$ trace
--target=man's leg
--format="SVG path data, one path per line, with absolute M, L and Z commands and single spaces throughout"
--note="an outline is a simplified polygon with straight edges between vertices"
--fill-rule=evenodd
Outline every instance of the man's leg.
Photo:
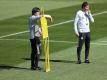
M 78 34 L 80 35 L 79 38 L 77 50 L 77 54 L 78 62 L 76 63 L 81 64 L 81 52 L 84 41 L 84 34 L 82 33 Z
M 36 50 L 37 48 L 36 56 L 35 65 L 36 63 L 36 68 L 40 70 L 41 69 L 38 65 L 38 64 L 40 57 L 40 48 L 39 50 L 40 44 L 40 38 L 39 37 L 35 37 L 36 41 Z
M 90 33 L 88 33 L 86 34 L 85 43 L 85 63 L 89 63 L 89 59 L 88 59 L 90 47 Z
M 38 67 L 39 58 L 39 54 L 34 55 L 36 56 L 35 59 L 35 67 L 38 68 L 39 66 Z
M 34 69 L 35 69 L 36 65 L 35 64 L 36 55 L 37 51 L 36 47 L 36 43 L 35 39 L 32 39 L 30 40 L 31 44 L 31 51 L 32 49 L 31 56 L 31 68 Z
M 37 44 L 37 51 L 40 56 L 42 52 L 41 46 L 41 43 L 39 44 Z

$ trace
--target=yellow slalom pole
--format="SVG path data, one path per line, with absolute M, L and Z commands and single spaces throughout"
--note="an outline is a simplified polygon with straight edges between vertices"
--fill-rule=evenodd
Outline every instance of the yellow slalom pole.
M 50 65 L 49 52 L 49 42 L 48 29 L 47 20 L 44 16 L 44 10 L 42 8 L 41 14 L 42 12 L 41 20 L 40 18 L 42 31 L 43 41 L 43 45 L 45 56 L 45 68 L 46 72 L 49 72 L 50 70 Z
M 47 55 L 46 53 L 47 60 L 46 58 L 47 62 L 46 60 L 47 64 L 46 63 L 47 67 L 46 72 L 49 72 L 50 70 L 50 65 L 49 52 L 49 38 L 45 39 L 47 40 L 47 53 L 46 51 Z
M 50 65 L 49 52 L 49 38 L 45 38 L 43 41 L 44 50 L 45 56 L 45 68 L 46 72 L 49 72 L 50 70 Z

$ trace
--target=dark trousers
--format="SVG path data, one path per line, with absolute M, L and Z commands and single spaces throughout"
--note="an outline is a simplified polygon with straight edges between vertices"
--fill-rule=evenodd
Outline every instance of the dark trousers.
M 40 54 L 38 52 L 37 45 L 40 45 L 41 43 L 39 37 L 35 37 L 34 39 L 30 39 L 31 45 L 31 67 L 38 67 L 39 56 Z
M 84 41 L 85 43 L 85 60 L 87 60 L 89 55 L 90 45 L 90 32 L 86 33 L 79 33 L 79 38 L 77 50 L 77 56 L 78 60 L 81 60 L 81 52 Z

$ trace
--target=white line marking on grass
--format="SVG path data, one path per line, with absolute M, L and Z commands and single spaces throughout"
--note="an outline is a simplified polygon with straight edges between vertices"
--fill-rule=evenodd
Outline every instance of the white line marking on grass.
M 14 33 L 7 35 L 1 36 L 0 39 L 3 38 L 16 35 L 26 33 L 29 31 L 23 31 L 21 32 Z
M 101 42 L 106 43 L 107 41 L 98 41 Z
M 52 27 L 64 24 L 69 23 L 75 21 L 73 20 L 70 20 L 62 22 L 55 24 L 48 26 L 51 27 Z
M 101 15 L 102 14 L 106 14 L 107 12 L 107 11 L 102 11 L 104 12 L 94 13 L 93 16 Z
M 25 33 L 30 32 L 26 30 L 26 31 L 19 32 L 6 35 L 2 36 L 0 36 L 0 38 L 3 38 L 16 35 Z M 73 20 L 69 20 L 67 21 L 66 21 L 55 24 L 48 26 L 51 27 L 56 26 L 68 23 L 75 21 Z M 93 16 L 95 16 L 107 13 L 107 11 L 102 11 L 104 12 L 94 13 Z
M 2 41 L 30 41 L 27 39 L 0 39 Z
M 50 42 L 51 42 L 64 43 L 73 44 L 77 44 L 78 42 L 66 41 L 62 41 L 50 40 Z M 92 45 L 104 45 L 102 46 L 106 45 L 107 45 L 107 44 L 104 43 L 94 42 L 89 43 Z
M 78 42 L 66 41 L 61 41 L 53 40 L 49 40 L 49 42 L 58 43 L 65 43 L 72 44 L 76 44 Z
M 61 41 L 53 40 L 49 40 L 49 42 L 54 43 L 62 43 L 73 44 L 77 44 L 79 42 L 67 41 Z M 0 39 L 2 41 L 30 41 L 27 39 Z M 103 45 L 107 46 L 107 44 L 99 42 L 91 42 L 91 45 L 100 45 L 105 46 Z M 42 41 L 42 40 L 41 39 L 41 41 Z
M 95 45 L 101 45 L 99 46 L 103 45 L 101 46 L 107 46 L 107 44 L 103 43 L 98 43 L 100 42 L 95 43 L 97 42 L 93 43 L 93 42 L 90 44 Z

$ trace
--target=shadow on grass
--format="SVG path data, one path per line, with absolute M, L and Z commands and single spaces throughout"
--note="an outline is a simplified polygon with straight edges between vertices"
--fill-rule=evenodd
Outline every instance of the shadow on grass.
M 76 61 L 63 60 L 55 60 L 51 59 L 50 62 L 55 62 L 68 63 L 75 63 Z M 32 60 L 29 58 L 23 58 L 21 59 L 28 60 Z M 46 59 L 41 59 L 39 60 L 44 62 L 45 60 Z
M 3 69 L 9 70 L 9 69 L 22 70 L 32 70 L 30 68 L 18 67 L 8 65 L 4 64 L 0 64 L 0 70 L 5 70 Z M 75 63 L 75 61 L 63 60 L 55 60 L 51 59 L 50 62 L 61 63 Z M 28 60 L 32 60 L 29 58 L 23 58 L 21 59 Z M 40 61 L 45 62 L 45 59 L 40 59 Z
M 0 70 L 7 69 L 7 70 L 12 69 L 17 69 L 20 70 L 18 69 L 22 70 L 20 69 L 25 70 L 31 70 L 29 68 L 25 68 L 12 66 L 8 65 L 0 64 Z

